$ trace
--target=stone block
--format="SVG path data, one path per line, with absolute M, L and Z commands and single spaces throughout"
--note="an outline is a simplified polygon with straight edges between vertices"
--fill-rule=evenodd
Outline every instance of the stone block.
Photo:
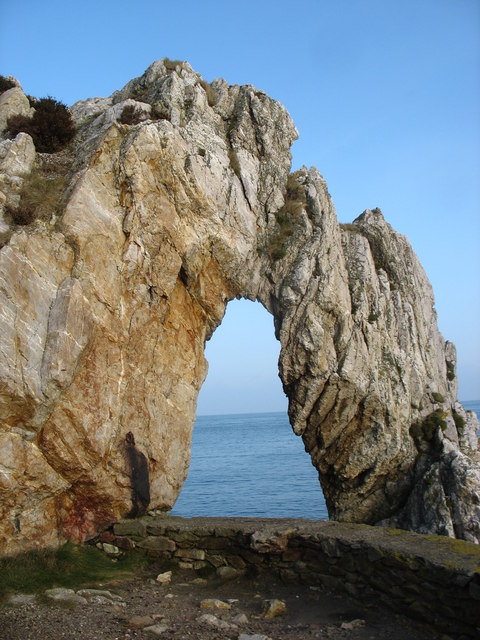
M 207 554 L 206 558 L 208 562 L 216 568 L 217 568 L 226 564 L 226 560 L 225 559 L 222 555 L 216 554 Z
M 245 562 L 240 556 L 236 555 L 228 555 L 226 558 L 228 565 L 229 565 L 238 570 L 243 570 L 247 567 Z
M 182 548 L 176 550 L 175 555 L 176 558 L 180 558 L 190 560 L 205 560 L 205 552 L 203 549 L 191 548 Z
M 147 527 L 146 523 L 142 520 L 125 520 L 117 522 L 113 525 L 113 531 L 116 536 L 128 536 L 145 537 L 147 534 Z
M 174 541 L 168 538 L 159 536 L 149 536 L 138 543 L 137 546 L 142 549 L 154 551 L 167 551 L 172 552 L 176 550 L 176 545 Z

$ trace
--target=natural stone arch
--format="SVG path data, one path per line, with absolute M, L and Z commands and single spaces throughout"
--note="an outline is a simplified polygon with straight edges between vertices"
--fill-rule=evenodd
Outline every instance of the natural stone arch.
M 353 225 L 339 226 L 325 182 L 316 169 L 303 169 L 290 177 L 290 146 L 297 132 L 283 107 L 252 87 L 231 87 L 219 80 L 209 86 L 186 64 L 157 63 L 108 99 L 77 104 L 72 109 L 79 125 L 72 175 L 62 219 L 17 229 L 1 252 L 3 345 L 0 354 L 3 467 L 9 469 L 2 509 L 2 547 L 12 550 L 57 542 L 62 536 L 84 538 L 114 519 L 132 512 L 132 470 L 131 432 L 138 454 L 148 461 L 150 507 L 170 508 L 187 474 L 197 394 L 205 376 L 204 343 L 221 321 L 228 301 L 238 296 L 260 301 L 274 316 L 276 334 L 281 344 L 279 371 L 289 402 L 290 424 L 301 435 L 320 475 L 331 517 L 372 523 L 387 518 L 401 525 L 478 539 L 477 499 L 480 482 L 470 455 L 475 425 L 456 402 L 455 351 L 438 333 L 430 285 L 407 240 L 391 229 L 379 211 L 366 211 Z M 446 432 L 410 427 L 441 407 L 446 415 Z M 140 124 L 118 124 L 123 107 L 137 103 Z M 461 429 L 453 420 L 452 410 L 467 420 Z M 422 512 L 422 503 L 431 505 L 430 513 Z

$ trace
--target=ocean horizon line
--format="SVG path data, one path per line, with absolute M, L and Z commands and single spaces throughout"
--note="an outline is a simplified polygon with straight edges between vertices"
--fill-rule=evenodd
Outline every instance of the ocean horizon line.
M 200 418 L 231 416 L 274 414 L 288 414 L 288 410 L 280 410 L 276 410 L 258 411 L 237 411 L 229 413 L 222 412 L 218 413 L 202 413 L 196 415 L 195 419 Z M 473 399 L 471 400 L 458 400 L 463 406 L 467 405 L 476 404 L 480 404 L 480 399 Z M 468 411 L 468 407 L 465 407 Z

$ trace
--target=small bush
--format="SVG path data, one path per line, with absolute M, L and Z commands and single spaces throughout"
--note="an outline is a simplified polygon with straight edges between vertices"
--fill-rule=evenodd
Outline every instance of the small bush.
M 6 77 L 2 75 L 0 75 L 0 94 L 1 94 L 10 89 L 15 87 L 16 86 L 14 82 Z
M 423 424 L 423 431 L 425 439 L 431 441 L 438 427 L 445 431 L 447 427 L 447 424 L 445 420 L 445 414 L 438 409 L 430 414 L 424 419 Z
M 142 120 L 142 116 L 141 112 L 137 111 L 135 105 L 126 105 L 123 109 L 120 115 L 119 120 L 122 124 L 131 125 L 139 124 Z
M 446 361 L 447 371 L 447 377 L 448 381 L 452 382 L 455 378 L 455 368 L 453 363 L 449 361 Z
M 63 148 L 75 135 L 75 130 L 70 113 L 65 105 L 51 97 L 47 97 L 38 100 L 34 102 L 35 112 L 31 119 L 23 116 L 14 116 L 8 119 L 7 125 L 9 134 L 14 137 L 20 132 L 28 133 L 32 137 L 37 151 L 44 153 L 53 153 Z
M 443 403 L 445 400 L 443 396 L 439 393 L 438 392 L 434 392 L 432 395 L 435 402 L 439 403 Z
M 443 432 L 447 427 L 446 419 L 445 421 L 446 414 L 440 410 L 436 410 L 430 414 L 422 421 L 418 421 L 412 424 L 409 431 L 410 435 L 416 440 L 418 441 L 422 439 L 428 442 L 432 440 L 439 426 Z
M 461 431 L 465 425 L 465 419 L 459 414 L 454 412 L 453 414 L 453 418 L 457 429 L 457 431 Z
M 422 424 L 419 420 L 410 426 L 409 432 L 412 437 L 416 440 L 420 439 L 422 436 L 423 431 L 422 428 Z

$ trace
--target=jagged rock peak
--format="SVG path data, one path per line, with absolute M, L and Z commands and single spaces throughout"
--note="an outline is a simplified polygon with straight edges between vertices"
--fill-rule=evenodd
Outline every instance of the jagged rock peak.
M 228 301 L 238 296 L 260 301 L 273 315 L 280 345 L 279 372 L 289 403 L 289 417 L 318 470 L 331 518 L 392 525 L 480 540 L 479 473 L 475 416 L 456 402 L 455 349 L 438 333 L 432 288 L 407 239 L 391 229 L 379 210 L 367 210 L 350 225 L 339 225 L 325 181 L 315 168 L 291 172 L 290 148 L 298 133 L 284 107 L 252 86 L 229 86 L 221 79 L 208 84 L 186 64 L 162 60 L 111 96 L 78 102 L 70 109 L 77 126 L 77 136 L 62 153 L 38 154 L 26 133 L 0 142 L 2 225 L 0 257 L 0 480 L 2 491 L 0 546 L 4 553 L 71 538 L 84 539 L 119 517 L 143 513 L 148 508 L 171 508 L 187 474 L 197 395 L 207 371 L 203 346 L 222 321 Z M 19 215 L 28 202 L 30 217 Z

